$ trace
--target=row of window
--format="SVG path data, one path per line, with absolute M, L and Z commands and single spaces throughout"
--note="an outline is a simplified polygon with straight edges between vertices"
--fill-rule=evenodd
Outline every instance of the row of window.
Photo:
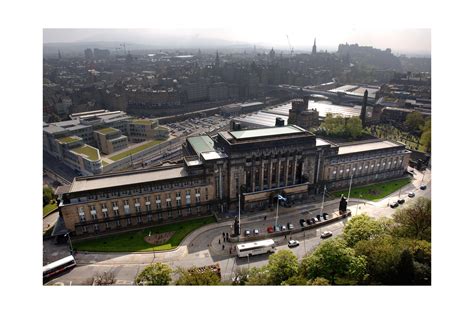
M 113 224 L 116 227 L 121 227 L 122 223 L 120 219 L 118 219 L 113 222 L 105 222 L 104 224 L 106 229 L 110 229 Z M 149 214 L 145 217 L 146 222 L 150 223 L 154 221 L 154 215 Z M 133 219 L 136 220 L 136 223 L 140 224 L 144 222 L 144 220 L 140 215 Z M 132 225 L 132 218 L 128 217 L 125 220 L 125 225 L 128 226 Z M 163 220 L 163 213 L 159 212 L 156 216 L 156 220 Z M 88 232 L 88 226 L 85 225 L 81 226 L 82 232 Z M 201 214 L 201 207 L 197 205 L 196 210 L 196 214 Z M 93 224 L 94 231 L 99 231 L 99 224 Z M 173 218 L 173 212 L 169 211 L 167 215 L 168 219 Z M 183 212 L 180 208 L 177 212 L 178 217 L 183 216 Z M 188 216 L 192 214 L 192 209 L 188 208 L 186 212 Z M 80 221 L 85 221 L 84 219 Z M 208 207 L 209 210 L 209 204 Z
M 360 165 L 352 166 L 352 172 L 350 165 L 338 167 L 338 169 L 332 170 L 332 172 L 329 179 L 339 179 L 343 177 L 348 177 L 351 175 L 357 176 L 358 175 L 365 174 L 370 171 L 370 172 L 377 171 L 394 169 L 402 165 L 403 159 L 391 161 L 385 162 L 381 162 L 373 163 L 369 165 Z
M 387 157 L 399 155 L 403 153 L 403 149 L 400 150 L 392 151 L 366 152 L 368 153 L 358 154 L 351 154 L 348 156 L 340 156 L 332 158 L 331 159 L 330 163 L 332 164 L 348 162 L 366 159 L 373 158 Z

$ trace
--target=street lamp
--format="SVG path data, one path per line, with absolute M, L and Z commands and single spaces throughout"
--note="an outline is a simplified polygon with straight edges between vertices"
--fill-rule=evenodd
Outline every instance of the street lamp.
M 154 245 L 152 241 L 152 243 L 153 258 L 152 264 L 154 262 L 155 256 Z M 149 232 L 149 235 L 148 235 L 150 239 L 151 242 L 152 240 L 151 237 L 151 229 Z
M 73 248 L 72 243 L 70 236 L 70 232 L 68 232 L 63 236 L 66 237 L 67 235 L 68 239 L 70 253 L 72 256 L 73 252 Z

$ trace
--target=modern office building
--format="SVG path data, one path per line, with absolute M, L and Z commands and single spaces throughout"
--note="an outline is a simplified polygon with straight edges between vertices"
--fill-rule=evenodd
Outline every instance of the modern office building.
M 94 131 L 94 137 L 98 147 L 100 151 L 107 155 L 118 151 L 124 149 L 128 146 L 128 140 L 127 136 L 124 136 L 120 130 L 113 128 L 105 128 Z
M 280 194 L 291 200 L 307 198 L 311 194 L 319 193 L 325 185 L 328 190 L 346 188 L 352 180 L 353 186 L 402 176 L 408 163 L 410 152 L 400 143 L 378 140 L 340 144 L 320 139 L 310 132 L 297 126 L 291 125 L 277 127 L 219 132 L 214 138 L 206 135 L 188 137 L 183 146 L 183 160 L 175 165 L 136 171 L 76 178 L 69 187 L 62 188 L 61 216 L 67 229 L 74 235 L 102 233 L 118 229 L 163 223 L 168 220 L 177 220 L 218 212 L 223 213 L 237 210 L 240 193 L 241 211 L 265 209 L 276 206 L 276 196 Z
M 169 130 L 165 127 L 158 125 L 158 119 L 135 119 L 129 121 L 128 128 L 128 133 L 130 141 L 134 143 L 142 142 L 147 140 L 156 139 L 166 139 L 169 135 Z

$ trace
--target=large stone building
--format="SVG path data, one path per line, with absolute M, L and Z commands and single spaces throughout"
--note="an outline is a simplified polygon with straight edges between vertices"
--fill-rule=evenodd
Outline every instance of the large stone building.
M 242 211 L 265 209 L 276 205 L 275 197 L 280 193 L 291 200 L 307 198 L 309 194 L 319 193 L 325 185 L 329 189 L 340 189 L 348 186 L 352 180 L 353 186 L 402 176 L 408 163 L 409 153 L 401 143 L 377 140 L 339 144 L 319 139 L 313 134 L 297 126 L 289 126 L 220 132 L 213 138 L 206 135 L 188 137 L 183 146 L 183 160 L 177 165 L 136 171 L 76 178 L 69 187 L 62 187 L 60 212 L 66 228 L 74 235 L 101 233 L 111 230 L 163 222 L 219 212 L 235 211 L 240 197 Z

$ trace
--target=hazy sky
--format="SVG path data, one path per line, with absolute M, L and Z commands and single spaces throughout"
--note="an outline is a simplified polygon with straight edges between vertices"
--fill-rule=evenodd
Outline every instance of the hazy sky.
M 164 41 L 191 42 L 197 42 L 211 39 L 228 41 L 234 43 L 246 43 L 281 49 L 288 49 L 288 35 L 291 45 L 296 49 L 310 50 L 314 37 L 316 37 L 318 49 L 336 50 L 338 44 L 347 42 L 373 46 L 381 49 L 390 48 L 396 53 L 431 53 L 431 29 L 387 29 L 375 27 L 367 28 L 357 28 L 313 27 L 301 26 L 297 24 L 275 24 L 270 28 L 251 27 L 241 26 L 237 28 L 191 28 L 187 27 L 175 28 L 167 27 L 156 29 L 43 29 L 43 43 L 61 42 L 108 41 L 127 41 L 133 43 L 157 45 Z

